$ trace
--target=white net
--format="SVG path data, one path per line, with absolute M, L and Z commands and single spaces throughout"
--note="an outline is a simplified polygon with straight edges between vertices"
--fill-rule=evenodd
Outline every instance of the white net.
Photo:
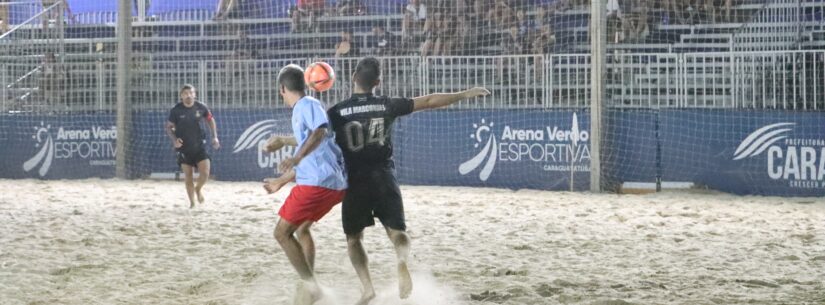
M 821 37 L 823 6 L 822 1 L 663 1 L 659 7 L 653 2 L 619 0 L 618 11 L 607 12 L 607 50 L 605 72 L 605 130 L 603 142 L 602 183 L 609 188 L 653 188 L 655 184 L 678 187 L 697 186 L 749 194 L 783 194 L 806 195 L 819 193 L 825 185 L 821 171 L 821 123 L 816 118 L 825 106 Z M 800 149 L 807 151 L 804 161 Z
M 328 105 L 349 97 L 351 76 L 358 59 L 368 55 L 380 57 L 384 75 L 379 94 L 408 97 L 485 85 L 493 96 L 460 103 L 448 110 L 417 114 L 398 123 L 396 137 L 399 176 L 405 183 L 570 189 L 588 189 L 592 145 L 600 146 L 602 185 L 614 189 L 628 182 L 685 181 L 716 186 L 717 171 L 763 166 L 768 162 L 720 167 L 723 158 L 733 159 L 738 144 L 718 139 L 741 141 L 758 128 L 816 114 L 825 107 L 822 46 L 825 39 L 821 0 L 604 0 L 599 18 L 605 50 L 591 50 L 591 1 L 565 0 L 391 0 L 306 1 L 284 0 L 160 1 L 136 0 L 132 2 L 132 59 L 129 90 L 134 131 L 129 150 L 132 177 L 176 171 L 173 153 L 162 129 L 168 111 L 178 100 L 179 87 L 190 82 L 216 116 L 223 148 L 213 153 L 215 178 L 253 181 L 268 175 L 285 153 L 260 154 L 255 146 L 270 134 L 287 132 L 287 113 L 274 86 L 279 68 L 288 63 L 306 64 L 320 59 L 333 65 L 339 80 L 330 91 L 317 95 Z M 116 92 L 117 0 L 19 1 L 0 4 L 2 101 L 6 137 L 28 150 L 13 153 L 27 156 L 6 160 L 8 168 L 19 168 L 34 155 L 49 155 L 44 130 L 48 130 L 56 144 L 60 128 L 82 132 L 114 126 Z M 22 177 L 113 176 L 113 167 L 88 169 L 85 161 L 56 167 L 44 175 L 33 174 L 34 164 L 12 176 Z M 601 143 L 590 142 L 591 99 L 595 80 L 604 83 Z M 103 154 L 64 133 L 52 154 L 104 159 Z M 742 170 L 739 185 L 758 185 L 764 175 L 753 170 Z M 604 56 L 604 73 L 594 80 L 591 69 L 592 55 Z M 796 127 L 799 139 L 816 139 L 814 127 Z M 787 162 L 787 144 L 775 162 Z

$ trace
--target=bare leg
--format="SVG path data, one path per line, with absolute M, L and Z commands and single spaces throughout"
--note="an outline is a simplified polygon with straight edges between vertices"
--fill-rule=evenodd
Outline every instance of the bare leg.
M 193 167 L 185 164 L 181 164 L 181 168 L 184 173 L 185 181 L 184 180 L 187 193 L 190 203 L 190 208 L 194 208 L 195 204 L 195 198 L 194 200 L 195 192 L 195 186 L 193 180 Z
M 201 192 L 202 188 L 205 184 L 209 178 L 210 172 L 211 163 L 209 159 L 199 161 L 198 165 L 198 169 L 199 175 L 197 183 L 195 187 L 196 195 L 197 193 L 197 198 L 199 203 L 203 204 L 205 200 Z
M 399 291 L 399 297 L 404 300 L 410 296 L 413 286 L 410 274 L 408 269 L 407 262 L 410 250 L 410 240 L 406 232 L 388 228 L 386 228 L 387 234 L 389 238 L 392 242 L 395 248 L 398 260 Z
M 321 298 L 321 292 L 317 285 L 312 269 L 302 249 L 302 246 L 293 234 L 298 230 L 299 226 L 294 225 L 283 219 L 280 219 L 274 231 L 274 236 L 284 251 L 288 259 L 298 273 L 303 282 L 296 297 L 296 304 L 311 304 Z
M 296 232 L 297 239 L 302 249 L 304 255 L 310 268 L 310 270 L 314 272 L 315 252 L 315 247 L 313 239 L 310 232 L 310 228 L 313 222 L 306 222 L 299 226 Z
M 368 266 L 368 257 L 362 245 L 361 240 L 363 236 L 363 231 L 354 235 L 347 235 L 347 241 L 349 257 L 358 275 L 363 287 L 361 299 L 355 305 L 367 305 L 375 296 L 374 288 L 370 276 Z

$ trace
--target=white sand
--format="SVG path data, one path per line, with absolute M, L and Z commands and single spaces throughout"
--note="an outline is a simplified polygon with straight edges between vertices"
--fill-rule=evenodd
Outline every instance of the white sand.
M 400 301 L 396 297 L 395 255 L 381 227 L 366 230 L 366 244 L 379 297 L 373 304 L 433 305 L 438 304 L 715 304 L 825 304 L 825 199 L 780 198 L 678 193 L 633 196 L 443 187 L 403 187 L 412 246 L 415 291 L 410 300 Z M 210 182 L 205 189 L 208 203 L 189 212 L 182 182 L 90 180 L 66 181 L 0 180 L 0 300 L 1 304 L 290 304 L 297 276 L 272 237 L 277 211 L 287 191 L 266 197 L 259 183 Z M 321 304 L 350 304 L 357 300 L 360 285 L 346 254 L 346 246 L 340 223 L 339 207 L 313 228 L 318 251 L 316 270 L 328 296 Z

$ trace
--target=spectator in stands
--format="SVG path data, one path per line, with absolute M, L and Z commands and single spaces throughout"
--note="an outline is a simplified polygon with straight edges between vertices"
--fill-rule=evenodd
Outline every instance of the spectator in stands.
M 699 12 L 697 8 L 701 6 L 700 4 L 702 0 L 687 0 L 684 16 L 685 16 L 685 24 L 694 24 L 699 22 Z
M 41 71 L 40 86 L 42 89 L 43 99 L 47 106 L 52 107 L 57 106 L 62 99 L 62 85 L 65 78 L 64 72 L 57 63 L 55 55 L 53 52 L 47 52 L 44 56 L 44 60 L 41 66 Z
M 348 29 L 341 32 L 341 41 L 338 42 L 335 47 L 335 57 L 356 57 L 360 55 L 359 48 L 357 42 L 353 38 L 353 31 Z
M 442 37 L 449 31 L 454 30 L 448 27 L 446 20 L 448 17 L 440 12 L 436 12 L 431 14 L 424 23 L 424 43 L 422 43 L 420 48 L 421 56 L 436 55 L 442 55 L 442 47 L 446 41 Z
M 436 56 L 439 52 L 436 43 L 438 39 L 438 33 L 439 35 L 438 27 L 440 26 L 442 17 L 440 13 L 434 13 L 429 16 L 425 22 L 423 27 L 424 35 L 424 41 L 421 45 L 419 49 L 421 56 L 425 57 L 431 54 Z
M 470 27 L 470 23 L 469 18 L 465 15 L 460 13 L 457 16 L 456 28 L 454 41 L 453 46 L 454 52 L 451 52 L 455 55 L 461 55 L 474 54 L 475 45 L 470 42 L 476 40 L 474 29 Z
M 237 5 L 240 0 L 218 0 L 217 8 L 216 10 L 216 14 L 214 18 L 216 20 L 223 20 L 227 19 L 232 12 L 233 12 Z
M 8 6 L 6 5 L 0 5 L 0 35 L 4 34 L 4 33 L 9 31 L 9 23 L 8 25 L 9 15 Z M 0 2 L 5 2 L 5 0 L 1 0 Z
M 665 12 L 664 23 L 667 24 L 685 24 L 686 20 L 684 13 L 687 11 L 687 1 L 679 0 L 664 0 L 664 8 Z
M 486 18 L 489 23 L 488 26 L 492 28 L 509 28 L 515 20 L 514 13 L 511 7 L 507 4 L 505 0 L 496 0 L 495 4 L 492 9 L 490 9 Z
M 0 35 L 2 35 L 7 32 L 9 31 L 9 27 L 4 18 L 2 17 L 0 17 Z M 2 7 L 0 7 L 0 10 L 2 10 Z
M 716 11 L 717 1 L 719 0 L 705 0 L 702 4 L 702 10 L 704 14 L 704 18 L 705 22 L 710 23 L 716 23 L 717 16 Z
M 516 12 L 516 25 L 520 34 L 521 35 L 526 36 L 528 32 L 532 27 L 529 21 L 528 19 L 527 21 L 526 13 L 524 9 L 517 9 Z
M 337 8 L 338 15 L 343 16 L 358 16 L 367 14 L 367 8 L 365 4 L 360 0 L 339 0 Z
M 552 50 L 556 40 L 555 34 L 553 32 L 552 27 L 548 24 L 542 26 L 540 30 L 536 34 L 530 46 L 530 53 L 535 54 L 548 54 L 552 53 Z
M 306 28 L 307 32 L 317 32 L 318 30 L 317 23 L 315 22 L 315 18 L 323 15 L 325 8 L 325 0 L 298 0 L 295 9 L 290 10 L 292 21 L 292 32 L 298 32 L 302 31 L 301 24 L 301 20 L 304 16 L 308 18 L 308 23 Z
M 727 22 L 734 22 L 731 15 L 733 3 L 733 0 L 724 0 L 725 20 Z
M 505 54 L 512 55 L 518 55 L 524 53 L 524 49 L 525 43 L 524 36 L 519 33 L 519 29 L 515 26 L 511 26 L 508 30 L 503 36 L 501 40 L 501 48 Z
M 454 50 L 455 41 L 457 38 L 457 25 L 456 21 L 457 17 L 446 13 L 443 14 L 436 32 L 437 32 L 433 55 L 447 56 L 452 54 Z
M 46 12 L 45 14 L 41 15 L 43 29 L 47 29 L 51 20 L 57 22 L 62 14 L 66 12 L 70 19 L 74 20 L 74 17 L 69 7 L 68 3 L 64 1 L 59 5 Z M 58 0 L 42 0 L 43 9 L 45 10 L 58 3 Z
M 409 4 L 405 7 L 403 20 L 402 21 L 402 44 L 406 46 L 415 45 L 417 32 L 423 28 L 427 19 L 427 6 L 418 0 L 410 0 Z
M 482 22 L 484 19 L 484 0 L 468 0 L 472 3 L 466 7 L 469 11 L 464 15 L 467 16 L 468 26 L 476 29 L 481 28 Z
M 621 17 L 622 13 L 618 2 L 620 0 L 608 0 L 606 10 L 607 8 L 607 16 L 605 17 L 609 18 L 614 16 L 619 17 Z M 630 1 L 628 0 L 622 0 L 625 1 Z
M 383 25 L 377 25 L 373 27 L 372 47 L 373 53 L 378 56 L 396 55 L 397 42 L 395 36 L 391 33 L 387 31 Z
M 624 35 L 627 40 L 636 41 L 644 40 L 649 34 L 649 16 L 648 18 L 649 6 L 645 0 L 634 0 L 629 13 L 621 21 Z
M 257 51 L 254 45 L 252 40 L 248 36 L 248 35 L 245 31 L 241 30 L 238 33 L 238 42 L 235 46 L 234 55 L 235 59 L 253 59 L 258 56 Z

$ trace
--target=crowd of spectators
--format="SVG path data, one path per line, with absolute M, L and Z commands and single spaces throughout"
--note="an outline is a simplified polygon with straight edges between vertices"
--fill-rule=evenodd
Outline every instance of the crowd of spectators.
M 537 54 L 551 53 L 573 43 L 586 41 L 586 35 L 574 32 L 588 23 L 587 16 L 590 0 L 408 0 L 406 4 L 398 7 L 401 20 L 392 22 L 373 19 L 367 22 L 353 21 L 354 27 L 321 28 L 319 20 L 331 16 L 354 16 L 367 15 L 370 9 L 364 0 L 296 0 L 288 12 L 291 33 L 311 33 L 341 31 L 341 38 L 336 43 L 308 37 L 306 45 L 324 49 L 334 47 L 334 56 L 388 55 L 406 55 L 439 56 L 481 54 L 496 55 Z M 657 24 L 693 24 L 743 21 L 731 8 L 738 3 L 733 0 L 606 0 L 607 29 L 609 41 L 615 43 L 629 42 L 636 43 L 648 41 Z M 217 5 L 214 20 L 243 18 L 237 10 L 246 0 L 215 0 Z M 253 50 L 238 50 L 235 56 L 241 58 L 256 57 L 255 46 L 245 34 L 237 45 Z M 8 30 L 8 13 L 0 5 L 0 35 Z M 49 20 L 55 19 L 61 10 L 56 10 L 44 17 L 44 28 Z M 44 7 L 54 4 L 58 0 L 41 0 Z M 372 25 L 372 34 L 365 33 L 364 24 Z M 242 29 L 236 25 L 228 32 L 241 33 Z M 145 9 L 151 5 L 151 0 L 143 0 Z M 400 5 L 395 0 L 386 5 Z M 578 13 L 566 13 L 570 10 L 578 10 Z

